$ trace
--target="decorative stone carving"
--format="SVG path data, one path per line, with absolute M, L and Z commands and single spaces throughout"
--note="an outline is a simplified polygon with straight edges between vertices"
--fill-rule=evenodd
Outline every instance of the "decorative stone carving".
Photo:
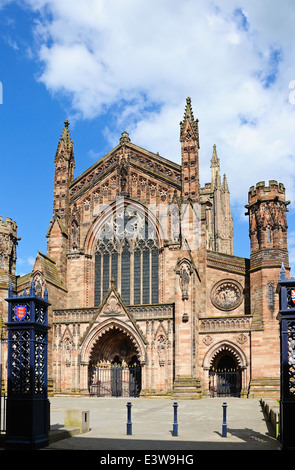
M 237 338 L 237 342 L 242 345 L 243 344 L 247 341 L 247 338 L 245 334 L 241 333 L 242 334 L 239 334 Z
M 71 352 L 72 346 L 71 342 L 69 338 L 65 338 L 64 342 L 64 346 L 63 346 L 65 353 L 65 361 L 66 367 L 70 367 L 71 363 Z
M 41 297 L 43 297 L 44 285 L 44 277 L 41 273 L 37 273 L 34 275 L 34 279 L 35 291 L 36 296 Z
M 211 300 L 214 306 L 219 309 L 229 311 L 235 309 L 242 303 L 243 299 L 243 290 L 241 285 L 237 281 L 231 280 L 224 280 L 226 281 L 221 281 L 216 284 L 213 288 L 211 292 Z
M 183 323 L 187 323 L 189 321 L 189 317 L 188 313 L 184 312 L 186 313 L 183 313 L 182 320 Z
M 122 312 L 122 308 L 119 303 L 117 299 L 113 294 L 109 299 L 104 309 L 104 313 L 110 315 L 120 315 Z
M 208 335 L 206 335 L 203 340 L 204 344 L 207 346 L 209 346 L 213 341 L 213 340 L 212 336 Z
M 80 212 L 75 202 L 72 212 L 71 219 L 71 230 L 70 234 L 71 240 L 71 248 L 76 251 L 79 247 L 80 243 Z
M 165 362 L 165 356 L 166 344 L 166 340 L 164 336 L 162 335 L 161 334 L 158 338 L 157 343 L 157 348 L 159 359 L 159 364 L 160 366 L 164 366 Z
M 181 270 L 180 273 L 180 284 L 182 292 L 182 300 L 187 300 L 189 296 L 188 295 L 188 287 L 190 279 L 189 270 L 186 265 L 184 265 Z

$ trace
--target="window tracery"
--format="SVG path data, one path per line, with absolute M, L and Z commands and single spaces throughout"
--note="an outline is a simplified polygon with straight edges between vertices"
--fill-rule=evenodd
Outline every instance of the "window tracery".
M 117 211 L 108 216 L 97 235 L 98 239 L 95 258 L 95 306 L 99 305 L 103 300 L 113 280 L 117 288 L 126 304 L 145 304 L 158 303 L 158 241 L 155 229 L 146 216 L 132 206 Z

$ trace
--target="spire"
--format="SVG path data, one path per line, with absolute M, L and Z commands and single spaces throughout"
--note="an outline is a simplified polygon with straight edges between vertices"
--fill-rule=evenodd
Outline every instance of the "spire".
M 66 232 L 68 228 L 69 207 L 70 193 L 69 188 L 74 178 L 75 161 L 74 157 L 73 142 L 71 139 L 69 128 L 69 120 L 64 120 L 64 127 L 58 143 L 54 161 L 55 166 L 54 187 L 53 215 L 59 215 Z
M 69 121 L 65 119 L 64 123 L 64 127 L 58 144 L 56 153 L 55 157 L 55 161 L 62 156 L 63 159 L 70 160 L 74 161 L 73 141 L 71 140 L 69 128 Z
M 220 165 L 220 161 L 217 155 L 216 145 L 214 143 L 213 148 L 213 152 L 211 160 L 211 168 L 214 167 L 219 167 Z
M 281 269 L 279 275 L 279 281 L 283 280 L 283 278 L 284 280 L 286 276 L 286 272 L 285 267 L 283 262 L 282 261 Z
M 199 136 L 198 123 L 198 119 L 195 120 L 194 117 L 192 108 L 191 103 L 191 99 L 189 96 L 186 100 L 186 104 L 183 121 L 180 122 L 180 141 L 182 142 L 186 140 L 192 140 L 190 139 L 197 141 L 198 147 L 199 149 Z
M 225 192 L 229 192 L 228 182 L 227 181 L 226 174 L 224 174 L 223 177 L 222 190 Z
M 182 165 L 182 194 L 183 200 L 199 201 L 200 197 L 199 168 L 199 143 L 198 120 L 194 119 L 191 103 L 189 96 L 186 100 L 186 106 L 183 120 L 180 124 L 181 159 Z
M 212 190 L 217 189 L 215 188 L 220 188 L 221 184 L 220 177 L 220 160 L 217 155 L 216 145 L 214 143 L 213 148 L 213 152 L 210 165 L 211 169 L 211 180 Z

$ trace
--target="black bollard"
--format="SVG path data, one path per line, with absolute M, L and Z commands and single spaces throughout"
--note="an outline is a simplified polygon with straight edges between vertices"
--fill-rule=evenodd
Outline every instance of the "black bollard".
M 132 435 L 132 430 L 131 413 L 131 406 L 132 406 L 130 402 L 128 402 L 126 406 L 127 406 L 127 435 Z
M 177 409 L 178 405 L 176 402 L 173 404 L 174 410 L 174 418 L 173 427 L 173 431 L 172 435 L 174 436 L 178 436 L 178 431 L 177 414 Z
M 222 437 L 227 437 L 227 429 L 226 416 L 226 412 L 227 404 L 225 403 L 223 403 L 223 416 L 222 433 Z

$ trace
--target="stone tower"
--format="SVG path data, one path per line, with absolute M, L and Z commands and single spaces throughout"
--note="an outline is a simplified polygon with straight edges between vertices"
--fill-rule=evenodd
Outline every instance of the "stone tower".
M 5 310 L 6 302 L 3 301 L 7 296 L 8 289 L 11 282 L 15 292 L 16 288 L 16 247 L 20 238 L 17 237 L 17 225 L 13 220 L 7 217 L 4 221 L 1 215 L 0 220 L 0 320 L 1 326 L 7 319 L 7 307 Z
M 252 186 L 249 191 L 247 208 L 249 217 L 249 233 L 251 245 L 250 264 L 250 312 L 253 317 L 251 337 L 252 355 L 252 374 L 250 382 L 250 393 L 263 388 L 271 392 L 279 387 L 280 354 L 279 349 L 279 325 L 276 317 L 279 309 L 279 301 L 276 289 L 279 277 L 279 273 L 283 263 L 287 272 L 289 269 L 289 264 L 287 244 L 287 223 L 286 216 L 288 201 L 285 201 L 285 189 L 283 184 L 271 179 L 267 187 L 264 182 L 259 182 L 256 187 Z
M 67 266 L 67 255 L 69 232 L 69 220 L 70 216 L 69 211 L 70 185 L 73 181 L 75 164 L 73 146 L 73 142 L 71 139 L 69 129 L 69 123 L 66 119 L 64 123 L 64 128 L 58 144 L 54 162 L 55 164 L 54 186 L 53 203 L 53 217 L 51 221 L 47 235 L 47 256 L 55 262 L 61 279 L 66 280 Z
M 69 186 L 73 180 L 74 174 L 75 162 L 74 157 L 73 142 L 71 139 L 69 129 L 69 123 L 66 119 L 64 123 L 64 128 L 58 144 L 54 162 L 55 164 L 54 188 L 53 207 L 53 216 L 58 215 L 64 225 L 67 229 L 69 216 L 68 212 L 69 202 Z

